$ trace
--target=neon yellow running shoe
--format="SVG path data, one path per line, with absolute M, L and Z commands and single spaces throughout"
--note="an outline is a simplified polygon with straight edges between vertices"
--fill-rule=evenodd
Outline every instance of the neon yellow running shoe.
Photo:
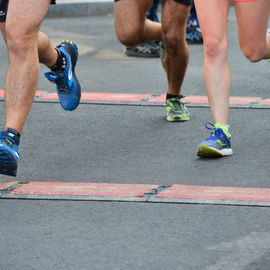
M 170 98 L 166 100 L 167 119 L 168 121 L 173 122 L 187 121 L 190 120 L 190 114 L 182 101 L 183 96 L 181 95 L 175 98 Z

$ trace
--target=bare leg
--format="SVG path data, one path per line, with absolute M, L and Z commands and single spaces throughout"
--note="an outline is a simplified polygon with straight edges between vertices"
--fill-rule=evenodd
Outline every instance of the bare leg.
M 51 67 L 55 64 L 57 60 L 58 54 L 56 50 L 50 41 L 47 35 L 42 32 L 39 32 L 38 37 L 38 48 L 39 62 L 47 66 L 47 67 Z
M 188 64 L 189 54 L 188 48 L 185 39 L 186 24 L 189 11 L 190 7 L 189 6 L 178 3 L 173 0 L 166 0 L 163 2 L 162 17 L 162 24 L 163 40 L 165 48 L 165 54 L 163 62 L 167 74 L 168 84 L 168 93 L 174 95 L 179 95 L 180 91 L 184 78 L 186 70 Z
M 54 47 L 51 43 L 47 35 L 40 31 L 39 30 L 38 39 L 38 49 L 39 59 L 40 63 L 41 63 L 49 67 L 53 66 L 56 62 L 58 55 Z M 5 26 L 6 28 L 6 24 L 4 23 L 0 23 L 0 27 L 2 34 L 3 37 L 6 43 L 7 43 L 6 31 Z
M 270 4 L 269 0 L 259 0 L 261 1 L 247 2 L 235 2 L 235 8 L 237 17 L 238 27 L 238 31 L 240 47 L 244 54 L 250 61 L 255 62 L 259 61 L 262 59 L 270 59 L 270 34 L 266 35 L 267 28 L 270 9 Z
M 29 0 L 25 1 L 17 0 L 10 0 L 8 13 L 6 22 L 7 44 L 10 63 L 6 80 L 5 91 L 6 121 L 6 127 L 12 128 L 21 133 L 28 114 L 31 108 L 37 85 L 39 68 L 38 49 L 38 36 L 40 25 L 46 14 L 50 4 L 50 1 L 38 0 Z
M 223 126 L 228 126 L 229 104 L 229 99 L 231 84 L 231 76 L 227 58 L 228 44 L 227 21 L 229 9 L 229 0 L 203 0 L 205 1 L 195 0 L 196 9 L 202 31 L 204 42 L 204 54 L 205 58 L 204 65 L 204 81 L 212 115 L 215 123 L 217 123 Z
M 154 0 L 119 0 L 114 5 L 114 15 L 115 31 L 118 38 L 121 43 L 127 46 L 131 46 L 136 45 L 150 41 L 155 40 L 162 40 L 161 25 L 162 24 L 146 19 L 146 15 L 148 10 L 152 4 Z

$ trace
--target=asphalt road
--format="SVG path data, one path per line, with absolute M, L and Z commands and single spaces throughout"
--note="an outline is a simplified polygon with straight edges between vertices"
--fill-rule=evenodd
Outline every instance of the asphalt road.
M 22 269 L 54 269 L 135 270 L 139 269 L 222 270 L 269 270 L 270 250 L 269 208 L 254 207 L 178 204 L 54 201 L 0 200 L 0 269 L 7 270 Z M 228 158 L 212 160 L 203 160 L 196 157 L 196 145 L 208 135 L 203 123 L 212 119 L 207 107 L 190 107 L 191 121 L 184 123 L 170 123 L 165 120 L 165 108 L 161 106 L 142 106 L 81 104 L 75 112 L 64 112 L 57 103 L 35 102 L 25 127 L 21 142 L 21 157 L 16 181 L 45 181 L 158 184 L 167 185 L 176 184 L 247 187 L 269 187 L 269 131 L 270 109 L 255 109 L 235 108 L 230 110 L 230 122 L 234 155 Z M 160 95 L 166 92 L 166 79 L 159 59 L 142 59 L 125 57 L 122 46 L 115 37 L 113 26 L 113 15 L 104 16 L 45 20 L 42 29 L 56 43 L 64 39 L 73 39 L 78 45 L 81 55 L 76 69 L 84 92 L 141 93 Z M 230 50 L 229 57 L 232 73 L 232 96 L 269 97 L 269 64 L 265 61 L 251 65 L 240 53 L 237 41 L 236 19 L 232 8 L 228 24 L 230 32 Z M 203 46 L 190 46 L 190 62 L 183 88 L 183 95 L 205 95 L 202 76 Z M 1 79 L 0 87 L 3 89 L 8 60 L 2 40 L 0 44 L 1 63 L 0 74 Z M 38 90 L 55 91 L 54 86 L 46 81 L 42 73 L 48 70 L 42 66 Z M 0 104 L 0 122 L 4 125 L 4 102 Z M 15 180 L 2 175 L 1 180 Z

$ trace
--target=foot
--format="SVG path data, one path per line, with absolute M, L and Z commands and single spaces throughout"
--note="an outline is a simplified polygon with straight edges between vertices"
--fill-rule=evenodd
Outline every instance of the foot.
M 15 177 L 17 173 L 18 161 L 20 154 L 19 155 L 18 145 L 14 139 L 13 139 L 15 135 L 10 133 L 6 131 L 2 131 L 4 132 L 0 132 L 0 174 L 9 175 L 9 176 L 13 176 Z
M 48 80 L 56 84 L 58 96 L 59 96 L 59 101 L 63 109 L 72 111 L 72 110 L 76 109 L 79 104 L 81 95 L 81 89 L 80 84 L 76 76 L 75 71 L 75 67 L 77 62 L 78 56 L 78 50 L 76 44 L 69 40 L 65 40 L 57 47 L 62 55 L 66 58 L 66 66 L 64 70 L 60 70 L 56 72 L 52 71 L 50 72 L 46 72 L 45 75 Z
M 197 150 L 197 155 L 201 157 L 210 157 L 208 158 L 215 157 L 213 158 L 218 157 L 229 156 L 233 154 L 233 152 L 231 148 L 231 136 L 227 136 L 221 128 L 217 128 L 212 124 L 208 122 L 204 125 L 207 129 L 211 130 L 211 133 L 210 137 L 205 140 L 197 146 L 198 152 Z
M 199 21 L 196 13 L 190 12 L 188 19 L 187 25 L 188 24 L 189 24 L 193 25 L 196 29 L 197 31 L 201 32 Z
M 186 30 L 186 39 L 187 43 L 192 44 L 203 44 L 203 38 L 201 32 L 199 32 L 196 28 L 196 27 L 191 24 L 188 24 Z
M 151 42 L 146 43 L 138 45 L 138 46 L 131 47 L 127 47 L 126 46 L 125 53 L 127 56 L 140 57 L 159 58 L 160 56 L 160 46 L 155 41 L 151 41 Z
M 179 95 L 181 96 L 179 96 L 175 98 L 168 98 L 166 101 L 167 119 L 168 121 L 173 122 L 188 121 L 190 118 L 190 113 L 188 112 L 186 107 L 182 101 L 183 96 Z

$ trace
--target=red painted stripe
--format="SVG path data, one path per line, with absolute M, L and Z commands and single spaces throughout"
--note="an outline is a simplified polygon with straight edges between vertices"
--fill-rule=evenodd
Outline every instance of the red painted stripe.
M 160 187 L 160 185 L 134 184 L 121 184 L 99 183 L 75 183 L 53 182 L 28 182 L 30 183 L 23 184 L 10 192 L 10 194 L 33 195 L 43 195 L 82 196 L 125 197 L 142 197 L 147 193 L 151 192 L 152 190 Z M 252 188 L 230 187 L 208 186 L 196 186 L 175 184 L 154 197 L 157 199 L 167 199 L 171 198 L 178 199 L 189 199 L 201 201 L 205 200 L 238 201 L 270 202 L 270 188 Z M 0 181 L 0 191 L 18 184 L 18 182 L 12 181 Z
M 208 104 L 208 100 L 206 96 L 185 96 L 187 97 L 183 98 L 183 102 L 187 103 L 196 104 Z
M 93 93 L 83 92 L 81 95 L 81 100 L 88 101 L 107 101 L 130 102 L 137 102 L 143 99 L 147 98 L 151 96 L 151 94 L 128 94 L 122 93 L 124 94 L 118 93 Z M 58 96 L 57 93 L 54 93 L 41 97 L 41 99 L 58 100 Z
M 83 92 L 80 100 L 89 101 L 101 101 L 114 102 L 112 101 L 119 102 L 138 102 L 144 99 L 152 96 L 152 94 L 139 94 L 111 93 Z M 252 102 L 256 102 L 262 98 L 256 97 L 230 97 L 229 101 L 230 105 L 247 105 Z M 197 104 L 208 104 L 208 100 L 206 96 L 187 96 L 183 98 L 184 103 Z M 57 93 L 48 93 L 47 91 L 43 91 L 37 90 L 35 96 L 42 99 L 49 100 L 58 100 L 58 96 Z M 164 103 L 166 99 L 166 93 L 147 101 L 149 103 Z M 261 102 L 257 103 L 257 105 L 264 106 L 270 106 L 270 99 L 266 99 Z M 0 98 L 4 98 L 4 90 L 0 88 Z
M 261 99 L 258 97 L 230 97 L 229 100 L 230 105 L 247 105 L 252 102 L 255 102 Z
M 149 103 L 165 103 L 166 98 L 166 94 L 163 94 L 159 96 L 154 98 L 147 101 Z
M 183 102 L 187 103 L 198 104 L 208 104 L 208 100 L 206 96 L 187 96 L 183 98 Z M 165 103 L 166 99 L 166 94 L 164 94 L 162 95 L 157 97 L 149 100 L 148 103 Z
M 8 188 L 18 183 L 15 181 L 0 181 L 0 191 L 4 189 Z
M 261 98 L 255 97 L 230 97 L 229 100 L 230 105 L 246 105 L 252 102 L 258 101 Z M 198 104 L 208 104 L 208 98 L 205 96 L 187 96 L 183 98 L 183 102 L 185 103 Z M 160 96 L 152 99 L 147 102 L 151 103 L 164 103 L 166 99 L 166 95 L 164 94 Z
M 26 194 L 39 195 L 43 194 L 50 195 L 77 195 L 100 196 L 112 196 L 143 197 L 145 193 L 152 191 L 152 189 L 160 187 L 157 185 L 131 184 L 118 184 L 96 183 L 72 183 L 50 182 L 31 182 L 22 186 L 11 192 L 11 194 Z
M 82 97 L 81 98 L 82 100 L 93 101 L 110 101 L 129 102 L 137 102 L 141 100 L 149 97 L 153 95 L 151 94 L 128 94 L 122 93 L 124 94 L 118 93 L 82 93 Z
M 270 201 L 270 188 L 250 188 L 228 187 L 202 186 L 194 186 L 180 185 L 176 184 L 156 196 L 158 198 L 173 198 L 196 199 L 216 199 L 223 200 L 256 201 Z
M 47 91 L 42 91 L 38 90 L 37 92 L 36 90 L 35 96 L 38 97 L 39 97 L 48 93 Z
M 257 103 L 257 105 L 265 106 L 269 106 L 270 104 L 270 99 L 266 99 L 261 102 Z

